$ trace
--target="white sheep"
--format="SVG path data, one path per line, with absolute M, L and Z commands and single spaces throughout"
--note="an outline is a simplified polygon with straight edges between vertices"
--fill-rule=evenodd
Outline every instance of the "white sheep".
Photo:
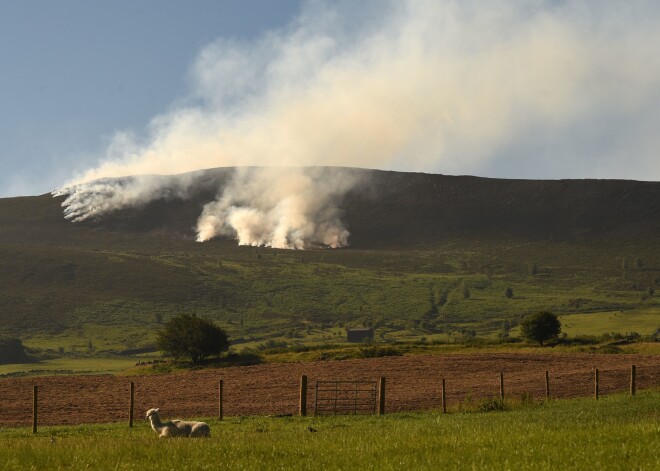
M 163 422 L 161 421 L 158 408 L 152 408 L 146 412 L 145 420 L 149 420 L 153 430 L 159 434 L 159 438 L 168 437 L 210 437 L 210 429 L 209 425 L 203 422 L 174 420 Z

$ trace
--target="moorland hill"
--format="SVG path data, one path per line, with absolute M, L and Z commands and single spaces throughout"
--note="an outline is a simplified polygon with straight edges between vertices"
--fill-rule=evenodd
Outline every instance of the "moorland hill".
M 351 234 L 348 249 L 289 251 L 237 246 L 235 241 L 218 239 L 202 244 L 194 242 L 194 226 L 203 206 L 212 200 L 235 170 L 228 168 L 195 172 L 196 183 L 187 199 L 161 198 L 136 208 L 123 209 L 83 223 L 71 223 L 62 216 L 62 197 L 42 196 L 0 199 L 0 333 L 22 336 L 28 345 L 78 352 L 131 349 L 151 344 L 162 322 L 175 313 L 191 312 L 217 320 L 236 341 L 256 343 L 275 338 L 289 343 L 332 340 L 345 325 L 371 323 L 387 338 L 450 336 L 470 332 L 489 336 L 512 328 L 521 315 L 541 308 L 565 314 L 636 311 L 646 323 L 657 317 L 655 289 L 660 283 L 660 183 L 616 180 L 511 180 L 353 169 L 340 169 L 360 182 L 336 202 Z M 509 300 L 502 295 L 508 286 L 516 294 Z M 601 334 L 600 321 L 594 321 L 594 331 Z
M 660 183 L 620 180 L 512 180 L 459 176 L 383 171 L 341 168 L 345 177 L 360 181 L 336 203 L 343 212 L 343 221 L 351 232 L 350 245 L 357 248 L 390 247 L 401 249 L 440 242 L 445 238 L 465 237 L 481 239 L 503 238 L 536 240 L 552 238 L 560 240 L 621 240 L 655 236 L 660 228 Z M 119 210 L 79 225 L 103 230 L 188 238 L 194 238 L 193 228 L 204 205 L 212 201 L 235 170 L 223 167 L 194 173 L 192 189 L 186 199 L 172 197 L 156 199 L 139 207 Z M 41 233 L 41 226 L 71 226 L 63 219 L 60 205 L 63 199 L 46 196 L 0 200 L 1 240 L 11 237 L 10 224 L 14 226 L 14 240 L 30 240 L 30 233 Z M 161 177 L 165 188 L 170 177 Z

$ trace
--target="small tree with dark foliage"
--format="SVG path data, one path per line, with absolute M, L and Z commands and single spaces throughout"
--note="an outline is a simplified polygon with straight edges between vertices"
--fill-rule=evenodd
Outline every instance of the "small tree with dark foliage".
M 0 364 L 20 363 L 25 362 L 27 358 L 24 347 L 21 340 L 16 338 L 0 336 Z
M 157 333 L 157 345 L 159 349 L 178 358 L 189 357 L 193 363 L 199 363 L 207 357 L 221 354 L 229 348 L 229 341 L 227 335 L 223 329 L 217 326 L 210 320 L 199 318 L 193 315 L 184 314 L 172 318 L 165 324 L 164 329 Z
M 555 314 L 547 311 L 542 311 L 528 316 L 521 322 L 521 336 L 529 340 L 539 342 L 541 346 L 543 346 L 543 342 L 558 337 L 561 332 L 561 323 Z

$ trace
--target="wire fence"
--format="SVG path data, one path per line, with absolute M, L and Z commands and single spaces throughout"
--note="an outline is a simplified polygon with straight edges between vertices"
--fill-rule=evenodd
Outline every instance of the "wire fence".
M 338 380 L 334 381 L 318 381 L 315 383 L 314 396 L 314 415 L 362 414 L 375 414 L 377 410 L 377 404 L 378 382 L 374 381 L 345 381 Z
M 321 361 L 305 363 L 271 364 L 131 377 L 105 375 L 83 376 L 60 376 L 0 379 L 0 427 L 30 426 L 33 420 L 35 385 L 38 391 L 38 421 L 40 425 L 62 425 L 92 423 L 129 422 L 133 410 L 135 421 L 143 418 L 144 411 L 157 406 L 166 417 L 210 417 L 250 415 L 298 415 L 301 410 L 301 396 L 305 404 L 304 411 L 308 414 L 373 413 L 379 410 L 380 391 L 375 382 L 381 377 L 387 377 L 387 390 L 382 399 L 384 412 L 442 409 L 443 401 L 450 412 L 486 399 L 503 397 L 507 400 L 545 400 L 549 396 L 553 399 L 630 392 L 660 387 L 660 357 L 656 355 L 566 355 L 530 355 L 463 355 L 396 357 L 367 360 Z M 301 378 L 304 374 L 310 381 L 305 396 L 301 394 Z

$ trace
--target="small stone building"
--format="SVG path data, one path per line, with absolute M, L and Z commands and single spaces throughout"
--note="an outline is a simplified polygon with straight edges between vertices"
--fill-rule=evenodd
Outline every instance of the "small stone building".
M 361 343 L 365 341 L 365 339 L 373 340 L 374 336 L 374 331 L 372 327 L 367 328 L 353 328 L 347 329 L 347 341 L 353 343 Z

